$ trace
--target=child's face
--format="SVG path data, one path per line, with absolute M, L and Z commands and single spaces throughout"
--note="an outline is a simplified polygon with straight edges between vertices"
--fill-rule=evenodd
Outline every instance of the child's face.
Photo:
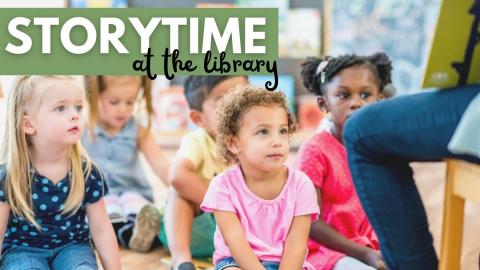
M 335 125 L 342 127 L 351 114 L 365 105 L 377 101 L 380 97 L 380 93 L 373 74 L 368 68 L 360 66 L 358 67 L 351 67 L 343 70 L 335 76 L 331 82 L 326 87 L 324 95 L 319 97 L 320 106 L 331 113 L 332 120 Z
M 85 91 L 79 83 L 74 80 L 56 80 L 46 85 L 40 104 L 36 112 L 29 113 L 24 117 L 23 126 L 25 133 L 28 134 L 34 145 L 38 143 L 44 145 L 58 145 L 65 146 L 75 144 L 80 138 L 84 128 L 84 122 L 82 118 L 82 113 Z
M 99 105 L 100 121 L 107 130 L 114 132 L 121 130 L 125 124 L 129 121 L 133 114 L 134 106 L 141 86 L 141 82 L 140 78 L 130 78 L 121 78 L 113 79 L 105 83 L 106 87 L 101 93 L 99 99 Z
M 274 105 L 269 107 L 261 106 L 255 106 L 249 109 L 244 115 L 240 123 L 240 128 L 238 133 L 228 145 L 229 150 L 236 155 L 243 167 L 260 172 L 268 173 L 281 168 L 287 159 L 289 151 L 289 135 L 287 114 L 284 108 Z
M 209 135 L 214 139 L 217 133 L 216 128 L 216 110 L 217 106 L 225 94 L 234 89 L 235 87 L 249 84 L 245 77 L 238 76 L 230 78 L 220 83 L 214 87 L 208 96 L 205 100 L 202 105 L 202 112 L 197 112 L 200 113 L 198 125 L 205 129 Z

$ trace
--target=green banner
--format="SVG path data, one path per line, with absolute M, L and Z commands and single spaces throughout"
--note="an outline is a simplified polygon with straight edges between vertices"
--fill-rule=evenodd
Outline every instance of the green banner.
M 157 74 L 175 75 L 226 74 L 272 74 L 276 72 L 276 60 L 278 56 L 278 20 L 277 9 L 246 9 L 238 8 L 226 9 L 161 9 L 157 8 L 99 9 L 4 9 L 0 10 L 0 74 L 6 75 L 17 74 L 73 74 L 80 75 L 99 74 L 120 75 L 149 73 L 153 76 Z

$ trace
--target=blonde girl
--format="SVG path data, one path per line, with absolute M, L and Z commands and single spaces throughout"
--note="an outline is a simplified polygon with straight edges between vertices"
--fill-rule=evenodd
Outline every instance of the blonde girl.
M 77 78 L 69 76 L 19 76 L 9 94 L 7 108 L 6 130 L 1 153 L 0 170 L 0 240 L 1 246 L 0 269 L 97 269 L 96 259 L 93 252 L 91 240 L 95 246 L 105 269 L 119 269 L 119 255 L 114 233 L 106 212 L 103 197 L 107 190 L 103 177 L 84 151 L 79 141 L 84 127 L 81 115 L 85 96 L 83 84 Z
M 227 163 L 235 165 L 214 178 L 210 184 L 206 195 L 201 206 L 204 211 L 213 212 L 218 226 L 214 238 L 215 246 L 214 259 L 216 270 L 229 269 L 243 269 L 247 270 L 265 269 L 270 270 L 313 269 L 305 260 L 307 249 L 307 240 L 311 222 L 317 218 L 319 213 L 314 186 L 309 178 L 302 172 L 288 168 L 284 165 L 289 153 L 289 140 L 295 129 L 295 123 L 292 114 L 288 112 L 284 95 L 279 91 L 274 92 L 250 87 L 238 89 L 227 95 L 217 113 L 218 144 L 220 153 Z
M 142 252 L 149 251 L 153 245 L 159 242 L 155 236 L 158 232 L 161 218 L 159 212 L 153 204 L 153 191 L 140 165 L 139 152 L 143 153 L 148 163 L 163 182 L 167 185 L 168 162 L 150 130 L 153 113 L 151 94 L 151 81 L 144 76 L 87 76 L 89 95 L 89 131 L 84 134 L 82 141 L 89 154 L 103 171 L 111 192 L 106 198 L 107 210 L 111 216 L 116 215 L 124 218 L 123 222 L 115 222 L 114 227 L 118 240 L 123 247 Z M 141 121 L 134 116 L 134 108 L 143 108 L 146 112 L 145 121 Z

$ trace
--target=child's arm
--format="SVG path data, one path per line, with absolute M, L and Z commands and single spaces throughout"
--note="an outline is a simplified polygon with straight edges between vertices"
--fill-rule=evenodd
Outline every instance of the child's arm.
M 193 163 L 189 160 L 185 158 L 180 158 L 175 159 L 171 166 L 169 175 L 170 183 L 181 196 L 194 203 L 197 205 L 201 204 L 206 193 L 208 188 L 208 185 L 203 178 L 196 173 L 196 169 Z
M 164 183 L 164 184 L 168 186 L 168 174 L 169 162 L 165 156 L 164 153 L 156 142 L 154 137 L 152 133 L 148 132 L 144 137 L 139 138 L 138 142 L 140 151 L 142 152 L 150 165 L 154 171 L 160 178 Z M 145 132 L 144 128 L 141 128 L 138 134 L 142 134 L 142 132 Z
M 252 250 L 245 236 L 243 229 L 239 220 L 237 216 L 233 212 L 223 211 L 214 211 L 215 219 L 222 235 L 228 247 L 230 252 L 234 258 L 237 263 L 239 264 L 241 269 L 258 270 L 263 270 L 265 269 L 262 265 L 257 257 Z
M 300 216 L 295 216 L 287 236 L 286 242 L 284 248 L 284 252 L 280 264 L 279 270 L 294 270 L 301 269 L 307 252 L 307 246 L 308 236 L 311 224 L 312 219 L 311 215 L 304 215 Z
M 386 267 L 380 252 L 357 243 L 348 239 L 329 225 L 325 223 L 319 218 L 312 226 L 310 230 L 310 237 L 316 241 L 329 248 L 355 258 L 377 269 L 386 269 Z M 319 208 L 321 208 L 321 190 L 316 188 Z
M 120 259 L 117 241 L 111 224 L 105 208 L 105 204 L 103 199 L 87 206 L 87 214 L 90 230 L 95 247 L 97 250 L 104 269 L 109 270 L 115 270 L 120 269 Z
M 2 249 L 4 237 L 8 224 L 10 209 L 9 205 L 5 203 L 1 202 L 0 203 L 0 254 L 2 253 Z

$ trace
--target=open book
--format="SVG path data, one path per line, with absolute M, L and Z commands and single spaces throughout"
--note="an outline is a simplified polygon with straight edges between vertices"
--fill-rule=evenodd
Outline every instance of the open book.
M 480 0 L 443 0 L 431 49 L 422 85 L 424 87 L 439 87 L 444 88 L 454 86 L 461 86 L 467 84 L 480 82 Z
M 107 212 L 112 223 L 118 223 L 122 222 L 124 223 L 128 221 L 128 217 L 132 216 L 137 214 L 143 206 L 150 202 L 144 198 L 140 195 L 136 193 L 131 192 L 127 192 L 120 195 L 114 194 L 110 195 L 106 195 L 104 199 L 105 201 Z

